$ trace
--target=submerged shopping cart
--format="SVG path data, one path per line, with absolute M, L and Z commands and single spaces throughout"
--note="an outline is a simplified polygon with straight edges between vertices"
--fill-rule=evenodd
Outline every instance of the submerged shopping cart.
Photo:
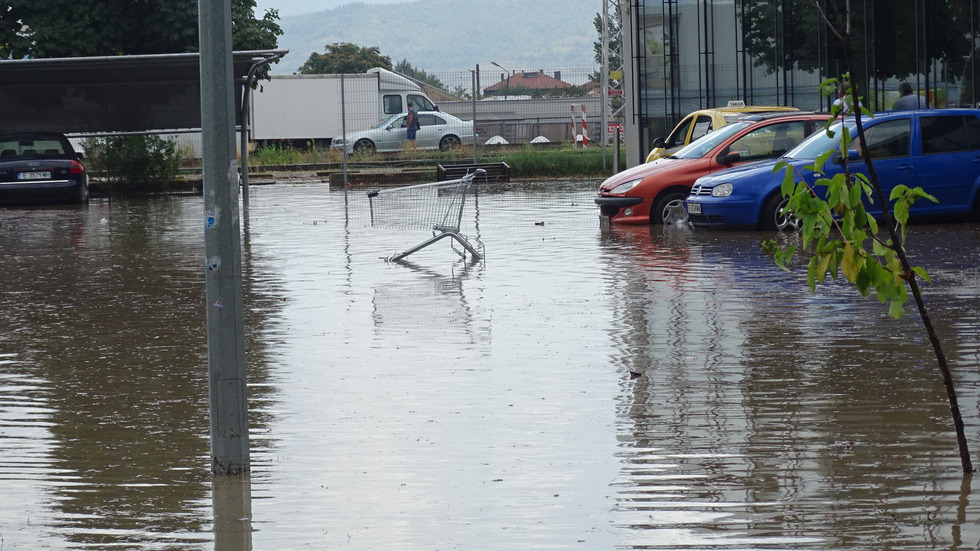
M 445 238 L 450 238 L 459 244 L 464 250 L 452 249 L 464 258 L 467 251 L 477 260 L 483 259 L 483 245 L 478 238 L 462 236 L 460 230 L 466 199 L 474 185 L 476 178 L 486 174 L 485 170 L 479 169 L 458 179 L 367 192 L 372 226 L 408 229 L 424 229 L 433 231 L 431 238 L 405 251 L 389 257 L 389 261 L 397 261 L 432 244 Z

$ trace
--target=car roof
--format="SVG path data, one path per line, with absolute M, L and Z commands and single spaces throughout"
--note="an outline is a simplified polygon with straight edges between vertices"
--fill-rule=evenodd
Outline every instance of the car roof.
M 759 113 L 747 115 L 739 119 L 743 121 L 766 121 L 776 119 L 792 119 L 796 118 L 803 119 L 809 119 L 828 118 L 832 115 L 828 112 L 806 111 L 796 111 L 794 112 L 785 112 L 763 113 Z
M 789 106 L 744 106 L 732 107 L 727 107 L 709 108 L 692 111 L 691 114 L 713 114 L 726 115 L 750 113 L 771 112 L 779 112 L 798 111 L 798 108 Z
M 29 138 L 61 139 L 66 137 L 63 133 L 55 132 L 17 132 L 15 133 L 0 134 L 0 139 L 5 140 Z
M 872 116 L 862 115 L 862 123 L 872 123 L 899 118 L 909 118 L 915 116 L 921 117 L 926 116 L 967 116 L 980 117 L 980 109 L 963 107 L 964 108 L 936 108 L 901 111 L 890 111 L 874 112 Z M 842 121 L 854 121 L 855 117 L 852 115 L 838 119 Z
M 910 116 L 912 114 L 916 114 L 920 116 L 941 115 L 959 115 L 980 116 L 980 109 L 974 108 L 934 108 L 930 109 L 921 109 L 904 111 L 874 112 L 874 119 L 882 118 L 886 119 L 891 118 L 902 118 Z M 865 116 L 864 119 L 870 118 Z
M 683 118 L 687 119 L 691 117 L 706 116 L 718 122 L 722 120 L 727 124 L 740 120 L 750 115 L 754 114 L 774 112 L 795 112 L 799 111 L 797 107 L 783 106 L 748 106 L 742 105 L 734 106 L 730 105 L 725 107 L 711 108 L 696 110 L 691 112 Z

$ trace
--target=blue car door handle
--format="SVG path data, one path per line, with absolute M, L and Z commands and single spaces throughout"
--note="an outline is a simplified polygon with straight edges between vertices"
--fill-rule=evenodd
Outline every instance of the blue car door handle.
M 904 172 L 912 171 L 914 167 L 913 165 L 909 164 L 902 164 L 897 167 L 897 170 Z

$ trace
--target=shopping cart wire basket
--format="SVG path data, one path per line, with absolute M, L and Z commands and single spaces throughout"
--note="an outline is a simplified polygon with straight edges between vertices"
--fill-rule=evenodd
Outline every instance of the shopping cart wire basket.
M 460 228 L 467 196 L 473 188 L 476 177 L 486 175 L 486 170 L 479 169 L 458 179 L 372 191 L 368 192 L 371 226 L 431 230 L 433 237 L 405 251 L 389 257 L 389 261 L 397 261 L 432 244 L 445 238 L 450 238 L 462 246 L 463 250 L 453 249 L 464 258 L 467 250 L 476 260 L 483 259 L 483 244 L 477 238 L 462 236 Z

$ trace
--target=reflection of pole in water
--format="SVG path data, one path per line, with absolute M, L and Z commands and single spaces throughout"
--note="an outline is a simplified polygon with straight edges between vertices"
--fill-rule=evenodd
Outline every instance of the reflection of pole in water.
M 341 135 L 344 141 L 344 145 L 341 149 L 343 169 L 342 170 L 343 175 L 345 210 L 345 215 L 347 214 L 348 194 L 348 174 L 347 155 L 346 116 L 345 107 L 346 103 L 345 90 L 344 75 L 340 74 L 341 102 Z
M 212 498 L 214 514 L 215 551 L 252 551 L 252 543 L 250 477 L 246 476 L 214 476 L 212 486 Z

